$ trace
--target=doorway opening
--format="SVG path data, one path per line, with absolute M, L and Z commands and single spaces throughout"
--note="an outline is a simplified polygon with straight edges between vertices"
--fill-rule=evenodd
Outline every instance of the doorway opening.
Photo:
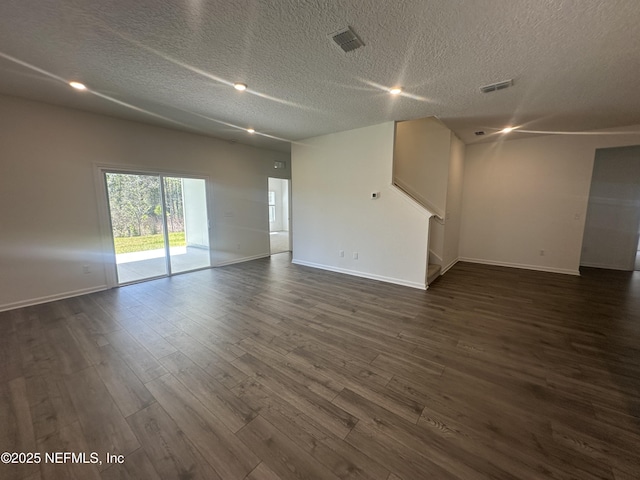
M 584 266 L 627 271 L 639 270 L 640 227 L 640 146 L 621 147 L 596 149 L 583 239 L 580 265 Z
M 270 253 L 274 254 L 291 251 L 290 224 L 290 180 L 270 177 L 268 181 L 269 226 L 270 238 Z
M 210 257 L 206 186 L 206 179 L 113 171 L 104 172 L 115 257 L 117 284 L 121 285 L 209 267 L 211 263 Z

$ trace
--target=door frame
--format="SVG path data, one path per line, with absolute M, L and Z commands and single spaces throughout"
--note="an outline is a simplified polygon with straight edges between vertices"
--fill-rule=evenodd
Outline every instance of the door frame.
M 292 222 L 292 182 L 291 178 L 267 176 L 266 182 L 267 202 L 267 231 L 270 236 L 271 229 L 269 218 L 269 214 L 268 195 L 270 190 L 269 187 L 269 180 L 272 179 L 278 180 L 282 180 L 287 182 L 287 191 L 288 211 L 288 215 L 286 219 L 288 228 L 289 246 L 289 252 L 293 253 L 293 237 L 292 233 L 293 229 Z M 269 256 L 272 256 L 271 250 L 271 246 L 270 237 L 269 238 Z
M 201 179 L 205 181 L 205 186 L 208 226 L 209 248 L 209 267 L 203 267 L 208 268 L 213 267 L 213 257 L 214 233 L 212 228 L 213 204 L 213 189 L 209 174 L 198 172 L 158 168 L 152 168 L 145 166 L 122 164 L 112 164 L 94 163 L 94 183 L 96 187 L 96 194 L 99 226 L 102 261 L 105 271 L 105 276 L 107 288 L 113 288 L 123 285 L 118 283 L 116 258 L 106 182 L 106 173 L 114 173 L 148 175 L 164 177 L 173 177 Z M 161 181 L 162 197 L 162 204 L 163 217 L 165 217 L 164 211 L 166 207 L 164 203 L 164 185 Z M 166 275 L 152 278 L 161 278 L 172 275 L 169 265 Z M 165 227 L 165 243 L 168 234 Z M 166 258 L 168 264 L 171 258 Z

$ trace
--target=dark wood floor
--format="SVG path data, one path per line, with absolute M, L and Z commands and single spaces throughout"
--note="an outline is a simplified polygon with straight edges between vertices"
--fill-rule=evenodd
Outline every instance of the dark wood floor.
M 183 275 L 0 314 L 0 452 L 41 452 L 41 464 L 0 465 L 1 479 L 200 479 L 245 480 L 304 479 L 605 479 L 626 480 L 640 478 L 640 274 L 587 270 L 577 277 L 459 263 L 426 292 L 292 265 L 286 253 L 264 260 Z M 45 463 L 45 452 L 98 453 L 102 464 Z M 106 463 L 105 452 L 124 456 L 125 464 Z

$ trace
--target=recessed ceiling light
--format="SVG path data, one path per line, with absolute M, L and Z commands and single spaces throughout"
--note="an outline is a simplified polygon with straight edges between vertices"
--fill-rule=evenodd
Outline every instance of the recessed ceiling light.
M 72 81 L 68 84 L 73 88 L 79 90 L 86 90 L 86 86 L 80 82 Z
M 246 131 L 251 134 L 255 133 L 255 130 L 252 128 L 248 128 Z
M 509 133 L 513 131 L 516 127 L 505 127 L 499 132 L 502 133 Z
M 402 87 L 394 87 L 389 89 L 389 93 L 393 95 L 397 95 L 401 93 L 402 91 Z
M 234 88 L 239 91 L 243 91 L 247 89 L 247 85 L 243 83 L 234 83 Z

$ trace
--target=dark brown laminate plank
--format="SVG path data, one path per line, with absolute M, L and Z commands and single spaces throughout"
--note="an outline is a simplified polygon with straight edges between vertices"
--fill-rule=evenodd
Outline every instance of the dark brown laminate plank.
M 213 414 L 171 374 L 167 374 L 148 383 L 147 386 L 163 409 L 171 416 L 178 426 L 194 444 L 222 478 L 226 480 L 239 480 L 244 478 L 260 461 L 250 449 L 237 439 L 218 417 Z
M 160 480 L 161 478 L 156 471 L 148 457 L 143 449 L 139 449 L 127 456 L 124 463 L 114 463 L 101 473 L 102 480 Z
M 258 416 L 238 433 L 238 437 L 260 456 L 266 464 L 284 480 L 314 479 L 319 480 L 335 480 L 339 478 L 328 469 L 317 461 L 271 424 L 262 418 Z
M 86 459 L 87 463 L 83 460 L 79 463 L 73 463 L 72 461 L 58 460 L 51 462 L 44 461 L 40 464 L 42 480 L 101 480 L 99 469 L 102 465 L 91 463 L 90 454 L 92 451 L 91 447 L 84 437 L 82 429 L 79 422 L 74 422 L 62 428 L 58 431 L 42 438 L 38 442 L 38 449 L 43 455 L 46 453 L 54 454 L 57 452 L 70 452 L 80 454 L 86 454 Z M 98 461 L 103 461 L 104 457 L 102 455 Z
M 111 345 L 105 345 L 99 349 L 99 360 L 95 365 L 95 370 L 111 395 L 123 416 L 126 417 L 153 403 L 155 400 L 150 393 L 135 374 L 119 356 Z
M 18 334 L 14 331 L 10 330 L 4 332 L 0 337 L 0 383 L 9 381 L 15 378 L 23 375 L 23 371 L 20 350 L 20 344 L 18 338 Z M 8 314 L 6 319 L 0 319 L 0 324 L 5 328 L 11 324 Z
M 146 454 L 161 479 L 168 480 L 186 478 L 194 480 L 220 480 L 221 478 L 187 437 L 160 405 L 156 403 L 136 413 L 127 419 L 129 424 L 139 440 Z
M 272 470 L 263 462 L 261 462 L 246 478 L 246 480 L 282 480 L 280 476 L 279 476 Z
M 26 378 L 27 396 L 26 400 L 29 404 L 36 437 L 40 438 L 53 433 L 70 424 L 79 421 L 71 397 L 72 393 L 68 391 L 64 378 L 51 375 L 38 375 Z
M 420 400 L 405 395 L 401 392 L 392 390 L 380 385 L 376 382 L 367 382 L 368 375 L 358 375 L 351 373 L 350 369 L 342 368 L 340 362 L 334 362 L 308 351 L 306 347 L 294 350 L 288 357 L 298 357 L 322 369 L 324 374 L 360 394 L 400 416 L 413 423 L 417 421 L 424 407 L 424 403 Z
M 98 466 L 48 465 L 15 478 L 133 478 L 200 478 L 250 480 L 336 477 L 344 479 L 409 480 L 428 478 L 548 480 L 630 480 L 640 469 L 640 325 L 640 274 L 583 268 L 579 277 L 463 263 L 456 264 L 426 292 L 291 264 L 287 255 L 195 272 L 0 313 L 4 333 L 0 341 L 0 447 L 7 451 L 28 448 L 82 452 L 125 444 L 127 464 Z
M 84 353 L 85 357 L 92 366 L 99 362 L 101 357 L 99 349 L 101 345 L 106 345 L 108 342 L 104 335 L 91 331 L 88 326 L 87 317 L 82 313 L 65 318 L 68 330 Z
M 239 430 L 256 416 L 255 412 L 225 386 L 218 382 L 183 354 L 177 353 L 168 356 L 161 360 L 166 369 L 178 380 L 209 410 L 215 415 L 234 433 Z
M 245 354 L 237 360 L 236 365 L 244 365 L 258 377 L 259 382 L 275 392 L 297 408 L 311 416 L 319 419 L 339 438 L 344 438 L 356 423 L 357 419 L 326 399 L 318 395 L 304 386 L 297 383 L 290 377 L 256 358 L 250 354 Z
M 84 353 L 67 327 L 66 322 L 62 319 L 58 319 L 53 322 L 48 323 L 46 327 L 47 341 L 52 347 L 59 363 L 61 367 L 60 372 L 66 375 L 82 370 L 90 365 L 90 361 L 88 361 Z
M 33 452 L 37 451 L 33 424 L 28 402 L 26 402 L 26 383 L 24 377 L 17 377 L 8 382 L 0 383 L 0 448 L 1 452 L 20 453 Z M 5 464 L 3 461 L 0 465 L 0 478 L 21 478 L 36 473 L 39 469 L 37 464 L 22 463 L 18 462 Z
M 133 338 L 146 348 L 148 352 L 157 359 L 176 352 L 176 348 L 168 342 L 152 328 L 144 322 L 141 321 L 129 322 L 124 322 L 123 326 Z
M 354 479 L 385 480 L 388 474 L 388 470 L 343 440 L 338 438 L 320 424 L 290 404 L 276 396 L 272 395 L 264 386 L 252 379 L 248 379 L 235 389 L 238 395 L 259 412 L 260 416 L 283 433 L 341 479 Z
M 386 444 L 393 443 L 400 444 L 408 450 L 413 450 L 415 454 L 421 455 L 455 477 L 463 479 L 468 478 L 514 479 L 518 478 L 496 466 L 486 459 L 468 450 L 462 449 L 456 444 L 404 420 L 352 391 L 346 389 L 333 401 L 360 419 L 359 424 L 363 424 L 378 433 L 378 437 L 373 436 Z
M 140 447 L 135 435 L 131 431 L 120 411 L 94 368 L 91 367 L 66 377 L 65 381 L 68 391 L 72 393 L 71 398 L 79 419 L 83 434 L 90 451 L 95 451 L 102 457 L 108 453 L 125 456 Z M 101 471 L 106 468 L 106 464 L 98 467 Z
M 343 385 L 331 377 L 324 374 L 321 370 L 306 362 L 299 361 L 299 359 L 288 355 L 285 356 L 272 349 L 258 341 L 253 337 L 245 339 L 238 344 L 240 348 L 253 355 L 254 357 L 264 359 L 268 365 L 291 378 L 296 382 L 329 401 L 335 397 L 342 389 Z
M 104 336 L 118 353 L 122 359 L 144 384 L 145 383 L 167 373 L 165 368 L 138 342 L 125 331 L 117 331 Z
M 171 343 L 182 353 L 222 384 L 230 388 L 236 385 L 248 376 L 232 364 L 199 342 L 194 338 L 183 332 L 167 337 L 167 340 Z
M 365 424 L 355 426 L 345 440 L 354 447 L 370 457 L 374 458 L 391 470 L 398 473 L 404 479 L 427 478 L 435 478 L 443 480 L 461 480 L 431 461 L 404 448 L 392 439 L 381 436 L 372 428 Z
M 69 299 L 67 301 L 74 313 L 84 313 L 88 327 L 91 332 L 99 334 L 105 334 L 121 330 L 121 325 L 114 316 L 109 313 L 96 302 L 95 296 L 86 295 Z

